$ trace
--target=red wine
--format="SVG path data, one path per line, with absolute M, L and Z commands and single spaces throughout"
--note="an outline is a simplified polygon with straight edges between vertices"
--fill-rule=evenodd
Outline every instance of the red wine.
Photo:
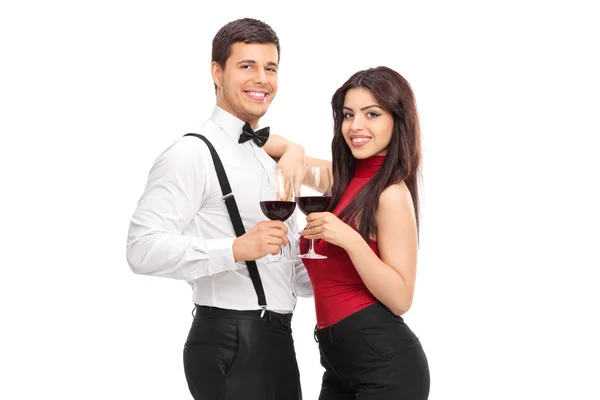
M 261 209 L 265 216 L 271 220 L 275 220 L 284 221 L 288 219 L 293 213 L 295 209 L 296 203 L 292 201 L 261 201 L 260 204 Z
M 331 196 L 301 196 L 297 198 L 298 206 L 304 214 L 309 214 L 313 212 L 322 212 L 327 210 L 329 206 L 331 200 Z

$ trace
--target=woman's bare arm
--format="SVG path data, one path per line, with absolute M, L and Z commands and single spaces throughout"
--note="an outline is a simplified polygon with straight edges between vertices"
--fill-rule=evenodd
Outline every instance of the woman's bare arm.
M 360 235 L 346 249 L 357 271 L 370 292 L 396 315 L 402 315 L 411 307 L 415 287 L 417 259 L 417 237 L 416 220 L 411 195 L 404 182 L 389 187 L 381 194 L 376 216 L 377 226 L 377 243 L 379 251 L 379 258 Z

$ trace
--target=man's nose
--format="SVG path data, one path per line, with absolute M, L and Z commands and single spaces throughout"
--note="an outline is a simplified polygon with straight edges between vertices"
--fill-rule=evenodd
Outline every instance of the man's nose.
M 268 78 L 266 73 L 263 68 L 257 68 L 253 81 L 255 84 L 259 84 L 263 85 L 267 83 L 268 83 Z

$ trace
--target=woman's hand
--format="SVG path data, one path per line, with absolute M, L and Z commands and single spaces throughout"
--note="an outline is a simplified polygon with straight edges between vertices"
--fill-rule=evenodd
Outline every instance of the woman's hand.
M 307 216 L 307 226 L 299 233 L 306 239 L 323 239 L 329 243 L 336 245 L 345 249 L 347 249 L 358 240 L 363 240 L 359 233 L 332 213 L 328 212 L 321 212 L 319 213 L 312 213 Z

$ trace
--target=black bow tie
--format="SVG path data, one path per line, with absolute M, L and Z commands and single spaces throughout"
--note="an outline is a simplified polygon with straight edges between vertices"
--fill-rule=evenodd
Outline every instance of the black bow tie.
M 252 139 L 258 147 L 262 147 L 267 142 L 270 132 L 270 128 L 268 127 L 263 128 L 256 131 L 254 131 L 251 125 L 246 122 L 243 127 L 238 143 L 244 143 Z

